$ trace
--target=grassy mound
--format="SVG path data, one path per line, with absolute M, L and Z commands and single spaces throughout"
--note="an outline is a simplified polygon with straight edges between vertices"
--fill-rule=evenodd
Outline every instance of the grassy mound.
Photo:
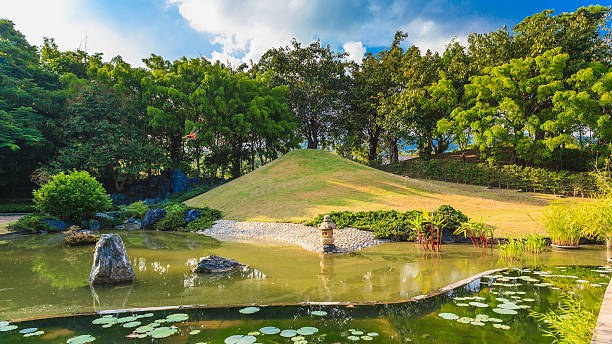
M 476 221 L 483 219 L 486 223 L 497 226 L 496 236 L 508 236 L 532 233 L 546 233 L 540 220 L 544 207 L 557 198 L 551 195 L 532 193 L 521 193 L 511 190 L 488 189 L 484 187 L 433 181 L 416 180 L 395 175 L 368 167 L 320 150 L 296 150 L 248 174 L 187 201 L 190 206 L 208 206 L 221 210 L 225 218 L 250 221 L 299 222 L 310 220 L 320 214 L 332 211 L 344 211 L 393 210 L 403 211 L 419 209 L 433 210 L 444 204 L 449 204 Z

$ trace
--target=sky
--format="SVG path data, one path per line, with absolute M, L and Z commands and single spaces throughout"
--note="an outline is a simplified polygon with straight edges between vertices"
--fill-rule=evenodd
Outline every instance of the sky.
M 376 52 L 390 45 L 396 31 L 401 30 L 409 34 L 403 45 L 418 45 L 423 51 L 429 49 L 441 52 L 452 37 L 465 44 L 469 33 L 493 31 L 504 25 L 510 28 L 526 17 L 546 9 L 555 9 L 556 13 L 573 11 L 580 7 L 595 4 L 610 5 L 605 2 L 579 1 L 518 0 L 512 1 L 470 0 L 452 1 L 432 0 L 203 0 L 0 0 L 0 18 L 11 19 L 31 44 L 40 45 L 45 37 L 54 38 L 62 50 L 82 49 L 91 53 L 102 52 L 106 61 L 119 54 L 134 66 L 143 66 L 142 59 L 153 53 L 170 60 L 182 57 L 204 57 L 235 65 L 256 60 L 268 49 L 287 45 L 293 37 L 305 44 L 318 39 L 335 50 L 349 53 L 349 59 L 359 62 L 366 52 Z

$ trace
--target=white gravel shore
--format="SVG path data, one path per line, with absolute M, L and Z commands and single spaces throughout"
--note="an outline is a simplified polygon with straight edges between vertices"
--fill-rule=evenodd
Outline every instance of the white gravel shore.
M 321 252 L 321 245 L 319 241 L 321 236 L 320 230 L 316 228 L 298 224 L 284 223 L 248 222 L 242 222 L 227 220 L 218 220 L 211 228 L 198 231 L 197 233 L 217 238 L 218 240 L 240 239 L 285 242 L 300 246 L 308 251 Z M 374 238 L 373 232 L 351 228 L 335 229 L 334 234 L 337 252 L 342 253 L 350 252 L 383 243 L 389 241 Z

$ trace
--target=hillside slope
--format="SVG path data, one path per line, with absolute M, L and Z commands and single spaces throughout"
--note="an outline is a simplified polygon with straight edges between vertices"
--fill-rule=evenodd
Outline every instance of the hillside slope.
M 490 190 L 485 187 L 405 178 L 371 168 L 320 150 L 296 150 L 250 173 L 187 201 L 189 205 L 200 206 L 205 205 L 222 210 L 225 218 L 250 221 L 299 222 L 333 210 L 349 210 L 353 211 L 391 209 L 402 211 L 416 209 L 433 209 L 443 204 L 450 204 L 475 220 L 482 220 L 499 228 L 495 235 L 506 236 L 536 232 L 545 233 L 540 218 L 544 207 L 556 198 L 550 195 L 530 193 L 521 193 L 511 190 Z

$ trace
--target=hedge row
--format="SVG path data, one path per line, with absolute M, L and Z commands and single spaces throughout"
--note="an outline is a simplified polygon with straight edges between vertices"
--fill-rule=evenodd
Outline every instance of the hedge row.
M 400 212 L 393 210 L 381 210 L 379 211 L 363 211 L 359 212 L 341 211 L 334 212 L 319 215 L 312 220 L 305 223 L 305 225 L 318 226 L 323 220 L 324 215 L 330 215 L 331 221 L 335 223 L 338 228 L 349 227 L 361 229 L 372 230 L 377 238 L 382 238 L 403 241 L 411 241 L 416 239 L 416 233 L 411 228 L 410 221 L 416 216 L 423 213 L 418 210 L 413 210 L 405 212 Z M 429 214 L 434 215 L 441 215 L 445 220 L 445 225 L 444 230 L 452 233 L 464 222 L 468 222 L 468 217 L 461 212 L 448 205 L 443 205 Z
M 484 164 L 464 163 L 460 161 L 424 160 L 413 159 L 408 161 L 385 165 L 383 169 L 390 172 L 416 178 L 432 179 L 451 182 L 521 190 L 570 196 L 593 197 L 598 191 L 596 180 L 590 173 L 575 173 L 567 171 L 556 171 L 539 168 L 527 167 L 515 165 L 507 165 L 495 167 Z

